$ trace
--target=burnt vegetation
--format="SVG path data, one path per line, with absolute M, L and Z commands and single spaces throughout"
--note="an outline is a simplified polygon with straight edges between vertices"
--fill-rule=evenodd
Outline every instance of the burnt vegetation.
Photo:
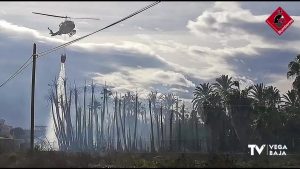
M 160 93 L 156 91 L 150 92 L 146 97 L 136 92 L 119 93 L 112 90 L 110 86 L 91 83 L 78 87 L 74 84 L 68 84 L 67 79 L 62 79 L 60 86 L 57 78 L 50 87 L 48 99 L 51 107 L 51 113 L 59 151 L 53 151 L 44 147 L 36 146 L 35 152 L 31 153 L 26 152 L 1 154 L 1 166 L 12 167 L 96 167 L 277 167 L 281 166 L 288 167 L 300 166 L 299 160 L 300 116 L 300 54 L 288 66 L 287 78 L 293 78 L 292 89 L 282 95 L 276 87 L 266 85 L 262 83 L 252 85 L 245 88 L 240 88 L 240 82 L 227 75 L 222 75 L 211 82 L 199 84 L 193 92 L 192 108 L 187 108 L 185 100 L 171 93 Z M 281 158 L 262 156 L 249 157 L 247 144 L 283 144 L 288 147 L 287 155 Z M 15 135 L 23 135 L 16 128 Z
M 279 90 L 273 86 L 268 86 L 262 83 L 257 84 L 241 89 L 239 81 L 235 81 L 227 75 L 222 75 L 213 82 L 203 83 L 195 88 L 192 102 L 193 108 L 187 109 L 183 100 L 171 93 L 162 94 L 155 91 L 148 94 L 147 98 L 141 98 L 137 92 L 128 92 L 124 94 L 114 92 L 106 85 L 101 86 L 92 84 L 81 87 L 68 87 L 65 78 L 63 82 L 63 86 L 60 90 L 55 80 L 50 93 L 51 110 L 55 126 L 55 133 L 57 137 L 59 149 L 63 151 L 104 152 L 192 152 L 225 153 L 229 152 L 248 153 L 247 144 L 286 144 L 290 153 L 299 152 L 300 114 L 299 102 L 300 90 L 299 84 L 300 70 L 300 55 L 288 65 L 289 70 L 287 74 L 288 78 L 294 77 L 293 88 L 285 94 L 281 95 Z

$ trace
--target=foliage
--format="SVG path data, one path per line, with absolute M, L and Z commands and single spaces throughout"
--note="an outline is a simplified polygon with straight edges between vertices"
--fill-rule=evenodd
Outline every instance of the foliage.
M 231 147 L 231 151 L 245 151 L 248 143 L 266 144 L 279 143 L 288 145 L 291 151 L 296 151 L 295 144 L 295 140 L 300 138 L 299 130 L 300 128 L 299 122 L 300 116 L 300 82 L 300 55 L 298 55 L 295 60 L 290 62 L 288 66 L 289 70 L 287 74 L 287 78 L 294 77 L 293 88 L 285 94 L 281 96 L 279 90 L 273 86 L 267 86 L 262 83 L 257 84 L 241 89 L 238 81 L 234 81 L 233 78 L 226 75 L 222 75 L 216 79 L 216 82 L 211 85 L 208 83 L 203 83 L 196 87 L 194 92 L 193 107 L 200 116 L 205 125 L 209 128 L 210 138 L 209 151 L 213 152 L 218 151 L 226 151 L 220 146 Z M 232 146 L 236 140 L 239 148 Z

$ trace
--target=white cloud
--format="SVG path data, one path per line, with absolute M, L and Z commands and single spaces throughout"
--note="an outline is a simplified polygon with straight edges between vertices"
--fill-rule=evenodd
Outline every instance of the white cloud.
M 234 76 L 233 79 L 239 81 L 240 89 L 243 89 L 247 87 L 251 86 L 255 84 L 254 80 L 251 80 L 251 78 L 244 76 Z
M 120 67 L 118 71 L 110 75 L 101 76 L 101 71 L 96 74 L 100 79 L 105 77 L 111 81 L 127 89 L 131 88 L 135 85 L 145 88 L 151 88 L 153 84 L 165 82 L 164 78 L 157 82 L 153 80 L 163 74 L 172 75 L 175 79 L 169 78 L 166 84 L 177 83 L 179 75 L 183 76 L 181 78 L 186 80 L 185 76 L 203 80 L 208 80 L 216 78 L 221 74 L 226 74 L 237 77 L 245 77 L 233 68 L 235 66 L 227 62 L 242 53 L 247 57 L 259 57 L 259 53 L 256 49 L 257 47 L 274 49 L 278 46 L 271 43 L 266 43 L 264 39 L 257 35 L 248 33 L 243 28 L 243 24 L 265 24 L 264 21 L 267 15 L 255 15 L 248 10 L 241 8 L 238 3 L 232 2 L 216 2 L 211 8 L 207 8 L 203 12 L 195 21 L 189 20 L 186 26 L 191 33 L 182 31 L 174 33 L 160 30 L 163 28 L 153 27 L 152 32 L 148 29 L 144 29 L 144 24 L 138 24 L 142 26 L 132 26 L 138 29 L 143 28 L 143 34 L 133 34 L 133 36 L 128 36 L 122 37 L 117 41 L 113 39 L 107 39 L 106 42 L 91 38 L 89 42 L 84 41 L 74 44 L 68 49 L 76 51 L 80 51 L 84 50 L 92 53 L 107 52 L 111 51 L 130 54 L 143 58 L 152 58 L 160 61 L 170 67 L 162 68 L 159 73 L 151 73 L 140 65 L 136 65 L 136 70 L 130 70 L 129 75 L 140 74 L 143 76 L 136 75 L 138 79 L 134 77 L 129 78 L 123 75 L 121 71 L 125 67 Z M 64 41 L 59 38 L 52 38 L 42 35 L 36 30 L 12 24 L 2 20 L 0 27 L 2 29 L 11 36 L 16 35 L 15 32 L 32 37 L 37 38 L 42 43 L 52 42 L 59 44 Z M 188 81 L 181 85 L 192 86 Z M 214 41 L 214 43 L 203 45 L 207 41 Z M 105 37 L 114 36 L 105 34 Z M 251 72 L 256 70 L 247 69 Z M 80 36 L 75 34 L 74 38 Z M 179 39 L 182 34 L 184 38 Z M 177 91 L 182 89 L 173 89 Z M 146 75 L 150 77 L 145 78 Z
M 279 46 L 281 50 L 300 52 L 298 48 L 300 41 L 296 39 L 291 41 L 287 37 L 285 38 L 278 37 L 275 32 L 264 22 L 271 14 L 259 15 L 255 15 L 249 10 L 244 9 L 236 2 L 216 2 L 212 7 L 202 12 L 202 14 L 194 20 L 189 20 L 187 26 L 187 27 L 192 34 L 198 37 L 199 41 L 213 39 L 217 43 L 214 45 L 200 46 L 196 45 L 190 47 L 190 53 L 196 55 L 201 56 L 202 59 L 205 60 L 212 65 L 217 65 L 213 70 L 221 70 L 226 74 L 239 77 L 246 77 L 241 74 L 240 75 L 238 70 L 233 70 L 232 65 L 226 63 L 227 60 L 235 59 L 231 57 L 237 57 L 241 58 L 240 56 L 256 58 L 258 61 L 262 54 L 257 49 L 265 48 L 278 50 Z M 283 91 L 286 91 L 289 85 L 285 77 L 277 75 L 277 77 L 272 80 L 273 84 L 278 84 Z M 295 21 L 291 28 L 295 34 L 300 27 L 299 21 L 299 16 L 291 16 Z M 249 68 L 248 72 L 257 71 Z M 255 81 L 255 78 L 251 80 L 252 79 L 246 78 L 251 81 Z M 246 64 L 242 59 L 241 64 Z M 266 34 L 263 32 L 268 32 L 271 34 Z M 295 36 L 299 37 L 296 33 Z M 277 38 L 273 37 L 277 36 Z
M 266 85 L 272 85 L 279 89 L 281 94 L 285 94 L 287 91 L 292 89 L 292 84 L 293 80 L 291 79 L 286 79 L 288 78 L 284 75 L 270 74 L 272 75 L 269 75 L 270 80 L 271 78 L 271 82 Z
M 220 45 L 213 46 L 222 50 L 227 51 L 228 54 L 232 55 L 235 54 L 230 52 L 238 52 L 251 53 L 250 55 L 256 53 L 255 48 L 278 48 L 278 45 L 286 49 L 290 49 L 294 50 L 295 43 L 299 44 L 300 41 L 298 40 L 289 41 L 289 39 L 281 38 L 267 25 L 265 21 L 271 14 L 259 15 L 254 15 L 250 10 L 241 8 L 238 2 L 216 2 L 213 7 L 206 10 L 198 17 L 195 21 L 191 20 L 188 21 L 187 27 L 191 33 L 199 37 L 199 39 L 207 39 L 212 38 Z M 296 29 L 300 29 L 300 22 L 299 24 L 300 16 L 291 16 L 295 22 L 290 26 Z M 240 47 L 236 47 L 232 48 L 230 47 L 238 45 Z
M 166 71 L 158 69 L 124 69 L 121 71 L 105 75 L 99 73 L 95 73 L 94 80 L 99 83 L 107 82 L 108 85 L 115 86 L 114 90 L 126 92 L 124 91 L 138 91 L 144 95 L 144 96 L 152 90 L 160 90 L 153 87 L 156 86 L 166 86 L 170 92 L 176 90 L 172 87 L 175 83 L 177 86 L 188 87 L 195 87 L 195 84 L 189 80 L 182 74 L 172 71 Z M 168 92 L 166 91 L 159 91 L 162 92 Z M 181 89 L 177 89 L 178 92 Z
M 9 38 L 18 39 L 28 39 L 32 40 L 32 39 L 36 38 L 40 40 L 44 40 L 50 42 L 60 43 L 65 42 L 59 39 L 54 38 L 50 38 L 42 35 L 36 30 L 21 26 L 8 22 L 4 20 L 0 20 L 0 30 L 1 30 L 0 34 L 3 34 L 9 37 Z
M 194 88 L 195 84 L 204 81 L 211 81 L 223 74 L 228 74 L 241 82 L 241 88 L 256 83 L 257 79 L 268 81 L 283 91 L 291 88 L 291 82 L 283 75 L 274 74 L 267 78 L 261 67 L 257 70 L 254 64 L 250 66 L 249 61 L 266 62 L 267 59 L 263 59 L 261 51 L 256 48 L 267 48 L 271 50 L 281 48 L 282 51 L 292 50 L 299 53 L 299 38 L 300 16 L 291 16 L 295 21 L 289 29 L 280 37 L 264 22 L 270 11 L 258 15 L 254 12 L 243 8 L 236 2 L 199 3 L 195 2 L 163 2 L 150 10 L 102 32 L 69 46 L 67 50 L 75 54 L 82 53 L 87 54 L 85 59 L 80 60 L 81 56 L 74 57 L 69 63 L 79 63 L 78 65 L 68 65 L 67 69 L 84 74 L 102 84 L 106 81 L 109 85 L 113 85 L 120 92 L 130 90 L 145 94 L 151 90 L 168 91 L 192 97 L 190 90 Z M 71 38 L 65 38 L 69 40 L 74 39 L 103 27 L 129 14 L 133 11 L 149 3 L 132 2 L 118 3 L 108 2 L 47 2 L 43 3 L 1 2 L 1 8 L 10 10 L 0 10 L 0 33 L 1 37 L 12 39 L 19 43 L 30 43 L 37 42 L 39 51 L 48 50 L 40 46 L 50 48 L 65 42 L 63 37 L 49 37 L 48 26 L 56 30 L 58 25 L 62 20 L 33 15 L 32 11 L 61 15 L 65 15 L 77 17 L 99 17 L 101 22 L 83 21 L 75 21 L 78 32 Z M 268 73 L 278 69 L 274 67 L 269 68 Z M 190 98 L 184 98 L 186 103 L 190 103 Z M 249 78 L 249 74 L 260 76 Z M 0 45 L 7 45 L 2 40 Z M 73 67 L 80 67 L 78 72 Z M 1 62 L 12 64 L 6 60 Z M 244 73 L 240 67 L 245 67 Z M 75 74 L 76 78 L 82 76 Z M 87 64 L 80 63 L 83 60 Z M 54 72 L 51 66 L 50 71 Z

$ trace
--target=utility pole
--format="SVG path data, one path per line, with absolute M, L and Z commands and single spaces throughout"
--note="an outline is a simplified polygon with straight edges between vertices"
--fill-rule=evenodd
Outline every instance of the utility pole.
M 32 57 L 33 59 L 32 76 L 32 81 L 31 98 L 31 129 L 30 146 L 32 152 L 34 148 L 34 103 L 35 99 L 34 101 L 35 91 L 35 77 L 36 61 L 36 45 L 34 42 L 33 47 L 33 53 Z

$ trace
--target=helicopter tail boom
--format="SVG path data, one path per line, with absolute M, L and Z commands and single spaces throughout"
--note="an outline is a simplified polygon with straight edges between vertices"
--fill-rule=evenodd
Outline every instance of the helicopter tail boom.
M 54 33 L 48 26 L 48 30 L 51 32 L 48 34 L 51 34 L 51 36 L 61 35 L 61 33 L 62 32 L 58 31 Z

